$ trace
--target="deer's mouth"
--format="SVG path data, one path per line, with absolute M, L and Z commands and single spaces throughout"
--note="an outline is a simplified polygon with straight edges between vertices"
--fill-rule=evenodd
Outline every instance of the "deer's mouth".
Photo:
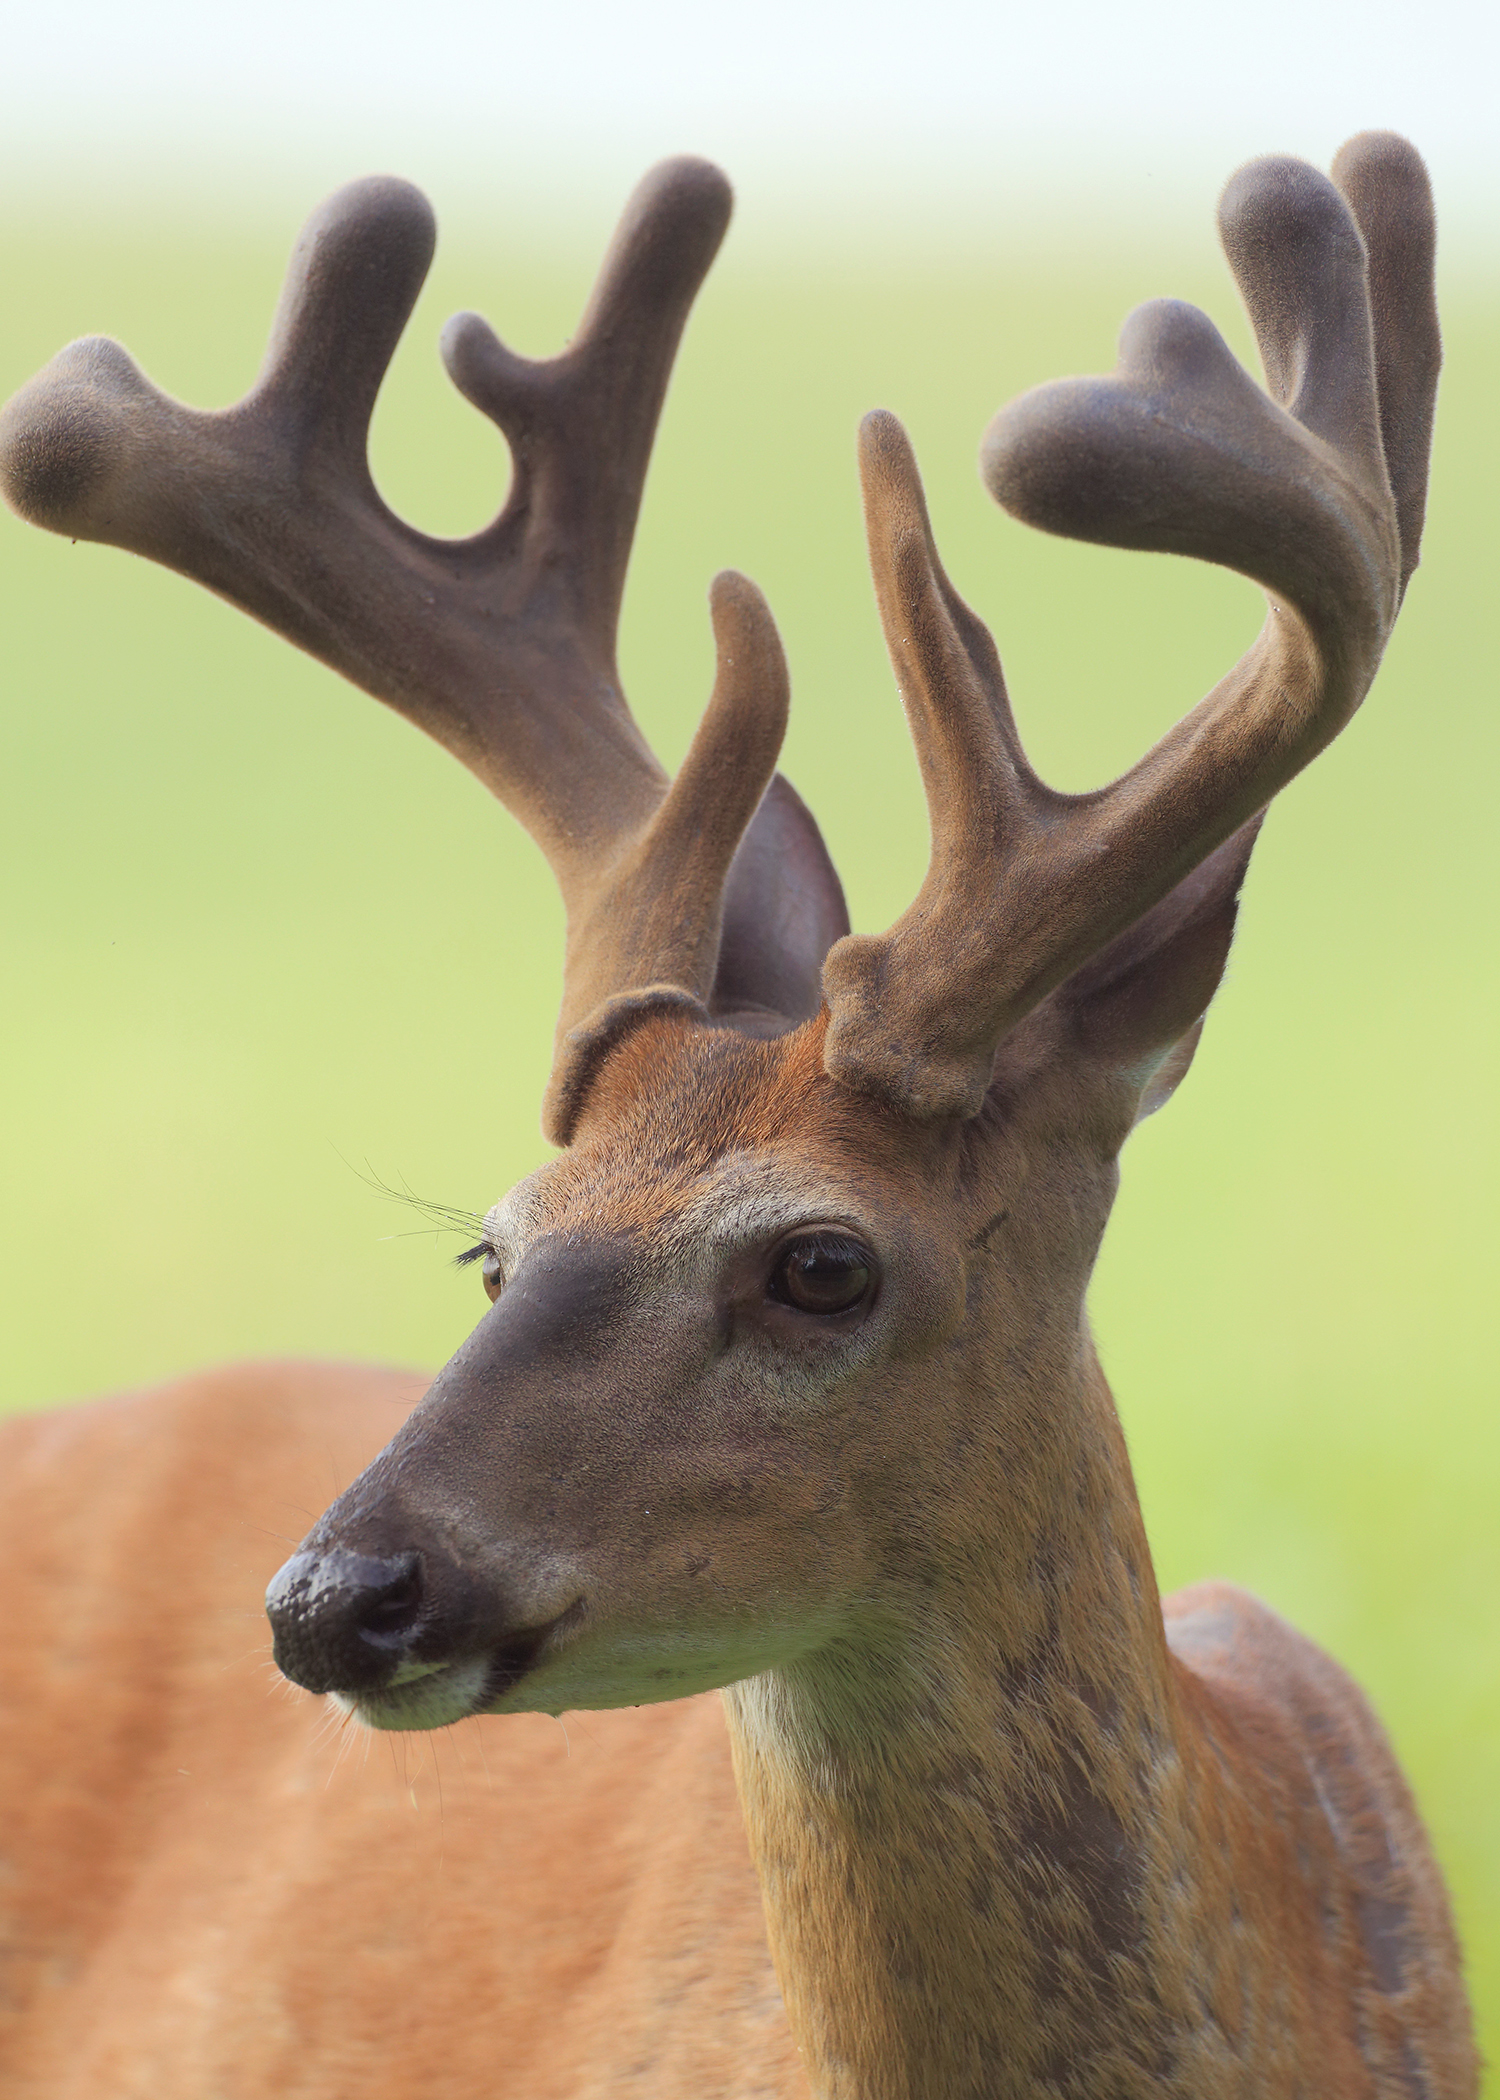
M 505 1697 L 536 1668 L 542 1657 L 542 1651 L 552 1643 L 565 1624 L 578 1614 L 582 1600 L 577 1601 L 545 1626 L 513 1636 L 491 1652 L 478 1708 L 489 1707 Z
M 554 1639 L 582 1611 L 582 1598 L 542 1625 L 515 1633 L 484 1654 L 431 1664 L 410 1663 L 400 1666 L 387 1684 L 351 1695 L 335 1692 L 332 1696 L 345 1712 L 365 1726 L 382 1731 L 431 1730 L 492 1709 L 537 1668 Z

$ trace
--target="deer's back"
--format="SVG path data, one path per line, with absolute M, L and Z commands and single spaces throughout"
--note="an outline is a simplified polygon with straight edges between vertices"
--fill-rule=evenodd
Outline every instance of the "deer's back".
M 317 1509 L 391 1434 L 424 1382 L 388 1372 L 284 1364 L 217 1373 L 152 1394 L 8 1422 L 0 1438 L 0 1523 L 10 1580 L 0 1639 L 0 2088 L 17 2100 L 262 2100 L 271 2092 L 304 2100 L 492 2100 L 578 2100 L 597 2092 L 793 2096 L 802 2087 L 769 1957 L 717 1697 L 630 1711 L 470 1722 L 434 1740 L 337 1731 L 323 1703 L 291 1690 L 272 1672 L 260 1599 L 265 1582 Z

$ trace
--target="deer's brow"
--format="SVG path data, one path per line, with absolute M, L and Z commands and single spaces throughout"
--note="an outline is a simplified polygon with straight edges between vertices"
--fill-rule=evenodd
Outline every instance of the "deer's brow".
M 696 1192 L 661 1228 L 661 1241 L 667 1251 L 688 1251 L 708 1245 L 726 1252 L 748 1247 L 804 1225 L 845 1220 L 855 1225 L 859 1214 L 847 1190 L 829 1178 L 792 1179 L 785 1170 L 767 1166 L 764 1170 L 716 1175 L 712 1184 Z
M 484 1238 L 500 1256 L 503 1264 L 509 1265 L 546 1219 L 546 1205 L 542 1189 L 537 1185 L 546 1168 L 514 1185 L 487 1213 L 484 1220 Z

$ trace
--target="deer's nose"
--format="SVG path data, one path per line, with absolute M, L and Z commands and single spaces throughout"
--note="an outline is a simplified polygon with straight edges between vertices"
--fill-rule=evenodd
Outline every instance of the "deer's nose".
M 421 1620 L 426 1589 L 421 1558 L 415 1551 L 386 1559 L 337 1549 L 299 1552 L 273 1578 L 266 1595 L 266 1608 L 274 1633 L 274 1662 L 289 1679 L 314 1693 L 356 1693 L 385 1685 L 410 1654 Z

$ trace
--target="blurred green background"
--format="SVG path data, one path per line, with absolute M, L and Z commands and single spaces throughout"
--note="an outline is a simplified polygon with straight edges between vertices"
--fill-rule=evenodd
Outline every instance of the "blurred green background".
M 71 545 L 0 520 L 3 1063 L 5 1406 L 45 1406 L 249 1352 L 304 1353 L 438 1365 L 482 1309 L 477 1281 L 447 1266 L 456 1247 L 371 1181 L 480 1211 L 545 1154 L 536 1124 L 557 992 L 561 920 L 546 871 L 526 839 L 454 762 L 391 715 L 197 589 L 111 550 Z M 1454 1890 L 1488 2051 L 1500 2056 L 1499 1457 L 1491 1350 L 1495 1184 L 1494 583 L 1500 309 L 1463 274 L 1445 286 L 1448 349 L 1426 558 L 1376 692 L 1349 732 L 1280 802 L 1258 848 L 1229 979 L 1182 1094 L 1133 1140 L 1092 1307 L 1133 1450 L 1164 1587 L 1214 1572 L 1243 1582 L 1333 1649 L 1368 1687 L 1413 1778 Z M 921 878 L 926 823 L 865 573 L 852 451 L 857 415 L 882 403 L 906 418 L 925 468 L 938 536 L 957 584 L 995 627 L 1032 755 L 1058 785 L 1083 788 L 1119 771 L 1229 665 L 1259 624 L 1251 586 L 1191 565 L 1040 540 L 995 513 L 973 472 L 978 436 L 998 403 L 1043 377 L 1108 367 L 1124 311 L 1158 292 L 1197 298 L 1247 352 L 1233 289 L 1208 237 L 1183 250 L 972 245 L 931 254 L 727 248 L 688 332 L 647 495 L 624 625 L 625 680 L 649 736 L 675 764 L 712 678 L 705 589 L 718 566 L 741 566 L 764 586 L 781 620 L 795 679 L 787 770 L 822 818 L 861 928 L 887 924 Z M 206 406 L 231 400 L 252 380 L 294 223 L 158 227 L 43 217 L 1 229 L 0 393 L 80 332 L 118 335 L 165 388 Z M 440 257 L 378 410 L 372 453 L 383 493 L 419 526 L 461 534 L 489 517 L 506 481 L 502 444 L 442 379 L 433 345 L 447 312 L 474 303 L 522 350 L 553 350 L 577 317 L 595 255 L 582 238 L 507 247 L 472 230 Z

